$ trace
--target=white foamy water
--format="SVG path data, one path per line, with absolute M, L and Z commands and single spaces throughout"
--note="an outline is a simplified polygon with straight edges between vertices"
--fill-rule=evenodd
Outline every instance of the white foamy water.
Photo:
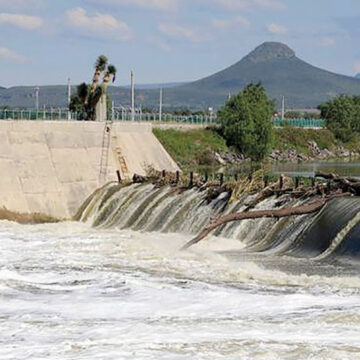
M 87 359 L 252 359 L 324 359 L 360 360 L 360 278 L 357 273 L 338 264 L 326 264 L 286 258 L 268 258 L 241 256 L 242 245 L 239 241 L 211 238 L 187 252 L 178 252 L 179 247 L 189 240 L 189 236 L 125 231 L 102 231 L 91 229 L 87 224 L 65 223 L 52 225 L 24 226 L 0 221 L 0 359 Z

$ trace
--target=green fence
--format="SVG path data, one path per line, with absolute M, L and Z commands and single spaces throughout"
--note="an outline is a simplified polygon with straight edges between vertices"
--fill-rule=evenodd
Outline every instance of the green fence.
M 301 128 L 325 128 L 327 122 L 323 119 L 287 119 L 283 120 L 279 119 L 274 119 L 274 125 L 278 127 L 283 127 L 287 126 Z

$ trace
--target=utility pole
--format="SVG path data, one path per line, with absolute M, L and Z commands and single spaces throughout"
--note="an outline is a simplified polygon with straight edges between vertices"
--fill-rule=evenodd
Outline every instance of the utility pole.
M 135 99 L 134 82 L 134 73 L 135 72 L 131 71 L 131 120 L 134 121 L 135 119 Z
M 34 90 L 35 90 L 35 103 L 36 109 L 38 112 L 39 108 L 39 93 L 40 89 L 37 85 Z
M 285 117 L 285 96 L 282 96 L 282 109 L 281 116 L 281 120 L 284 121 Z
M 162 115 L 163 99 L 163 88 L 160 88 L 160 97 L 159 112 L 159 120 L 161 123 L 162 119 Z
M 68 81 L 68 120 L 71 120 L 70 103 L 71 103 L 71 79 L 69 76 Z

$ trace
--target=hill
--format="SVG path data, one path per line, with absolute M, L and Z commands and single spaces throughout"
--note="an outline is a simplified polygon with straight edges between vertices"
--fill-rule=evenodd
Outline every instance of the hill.
M 271 98 L 277 99 L 279 104 L 282 95 L 286 96 L 287 107 L 294 108 L 312 108 L 334 96 L 342 94 L 360 94 L 360 80 L 354 78 L 336 74 L 315 67 L 303 61 L 297 57 L 294 51 L 284 44 L 269 42 L 261 45 L 237 63 L 226 69 L 204 79 L 176 88 L 167 91 L 167 103 L 179 103 L 193 105 L 200 104 L 204 107 L 222 105 L 230 92 L 234 94 L 251 82 L 262 82 Z
M 230 93 L 235 94 L 248 84 L 252 82 L 262 82 L 270 97 L 277 100 L 278 105 L 283 94 L 286 98 L 286 104 L 288 108 L 315 108 L 321 103 L 335 96 L 342 94 L 360 94 L 360 79 L 337 74 L 315 67 L 298 58 L 293 50 L 283 43 L 267 42 L 258 47 L 238 62 L 224 70 L 205 78 L 178 86 L 164 89 L 164 108 L 179 108 L 206 109 L 210 107 L 218 108 L 222 106 Z M 15 87 L 0 92 L 0 105 L 9 105 L 13 107 L 33 107 L 34 102 L 33 93 L 33 87 Z M 40 103 L 52 106 L 66 106 L 66 86 L 43 86 L 40 91 Z M 138 89 L 136 93 L 136 103 L 146 107 L 158 108 L 159 94 L 158 89 Z M 110 87 L 109 92 L 116 104 L 129 105 L 129 89 L 125 87 Z

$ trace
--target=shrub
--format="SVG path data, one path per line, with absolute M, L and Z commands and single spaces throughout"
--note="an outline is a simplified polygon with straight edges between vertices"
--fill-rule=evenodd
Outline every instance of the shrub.
M 344 142 L 350 141 L 355 133 L 360 133 L 360 97 L 343 96 L 341 96 L 333 99 L 319 106 L 322 118 L 326 119 L 326 125 L 328 129 L 332 131 L 337 138 Z
M 234 146 L 244 155 L 254 160 L 258 161 L 263 159 L 270 152 L 273 138 L 273 126 L 272 117 L 275 110 L 275 104 L 269 100 L 263 86 L 260 84 L 250 84 L 244 90 L 234 97 L 230 99 L 224 107 L 219 111 L 219 118 L 224 136 L 229 146 Z

